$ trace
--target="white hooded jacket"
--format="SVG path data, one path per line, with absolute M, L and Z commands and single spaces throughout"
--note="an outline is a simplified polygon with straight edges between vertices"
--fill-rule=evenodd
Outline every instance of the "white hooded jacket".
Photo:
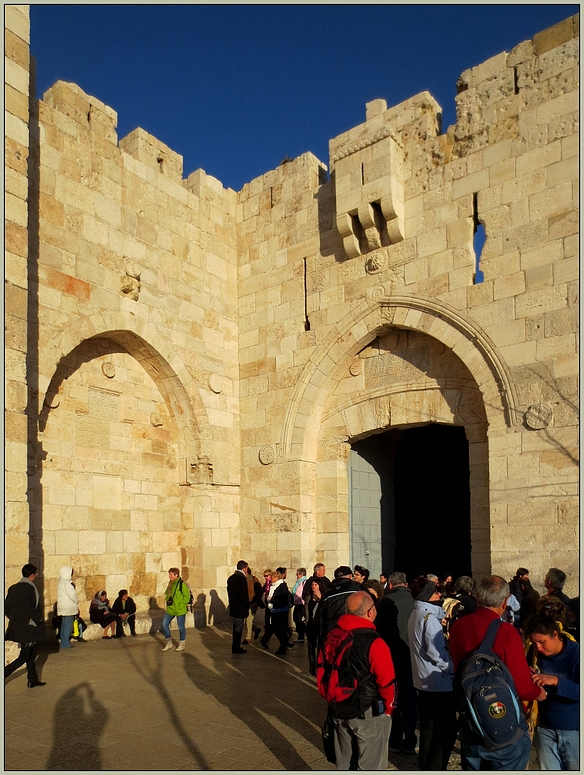
M 76 592 L 71 580 L 72 568 L 68 566 L 62 566 L 59 572 L 59 579 L 57 585 L 57 615 L 62 616 L 73 616 L 77 614 L 79 602 Z

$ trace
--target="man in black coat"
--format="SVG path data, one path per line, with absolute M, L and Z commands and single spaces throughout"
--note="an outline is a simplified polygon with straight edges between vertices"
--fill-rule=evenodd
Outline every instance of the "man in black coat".
M 244 624 L 249 614 L 249 609 L 250 605 L 247 580 L 248 574 L 247 575 L 248 563 L 240 559 L 237 564 L 237 570 L 227 579 L 227 587 L 229 607 L 229 614 L 233 619 L 232 654 L 239 654 L 246 653 L 245 649 L 241 648 L 241 643 Z
M 389 742 L 390 751 L 413 754 L 416 746 L 417 699 L 412 677 L 412 671 L 407 624 L 414 607 L 414 599 L 408 587 L 405 574 L 400 572 L 392 572 L 388 578 L 388 585 L 385 595 L 379 603 L 376 621 L 377 631 L 389 646 L 392 656 L 398 689 L 397 705 L 392 718 L 392 727 Z
M 37 568 L 31 564 L 26 564 L 22 569 L 22 578 L 8 589 L 5 604 L 5 615 L 10 621 L 5 635 L 6 639 L 19 643 L 21 648 L 19 657 L 11 663 L 5 667 L 5 679 L 26 662 L 28 688 L 43 686 L 47 683 L 39 680 L 35 665 L 36 649 L 36 644 L 44 639 L 43 615 L 39 593 L 34 584 L 34 580 L 37 574 Z

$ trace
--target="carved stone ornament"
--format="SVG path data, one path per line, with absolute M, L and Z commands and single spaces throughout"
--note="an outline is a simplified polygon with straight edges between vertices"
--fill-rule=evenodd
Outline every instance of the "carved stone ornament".
M 221 393 L 223 389 L 223 378 L 219 375 L 213 373 L 209 375 L 208 383 L 211 391 L 217 394 Z
M 187 462 L 187 479 L 189 484 L 213 484 L 213 465 L 206 456 L 198 456 L 195 458 L 189 458 Z
M 139 296 L 141 287 L 140 279 L 142 270 L 140 266 L 132 262 L 128 262 L 126 265 L 125 275 L 121 276 L 121 290 L 122 294 L 135 301 L 139 300 Z
M 541 402 L 543 403 L 534 404 L 529 407 L 525 413 L 524 417 L 525 423 L 530 429 L 536 430 L 540 430 L 545 428 L 549 425 L 553 418 L 553 411 L 551 405 Z
M 112 379 L 116 374 L 116 370 L 114 364 L 110 362 L 104 362 L 102 365 L 102 372 L 108 379 Z
M 380 285 L 381 286 L 375 286 L 369 290 L 368 294 L 369 298 L 376 299 L 382 298 L 386 295 L 386 291 L 385 287 Z
M 363 369 L 363 364 L 361 359 L 356 359 L 350 364 L 349 371 L 352 376 L 358 376 L 362 373 Z
M 259 450 L 258 457 L 260 462 L 264 465 L 268 465 L 274 462 L 275 458 L 275 453 L 274 448 L 270 445 L 265 445 Z
M 375 274 L 379 272 L 384 268 L 387 259 L 385 251 L 377 250 L 368 256 L 365 263 L 365 267 L 368 274 Z
M 163 425 L 163 421 L 162 417 L 159 413 L 155 412 L 151 414 L 150 419 L 151 423 L 154 427 L 158 427 Z

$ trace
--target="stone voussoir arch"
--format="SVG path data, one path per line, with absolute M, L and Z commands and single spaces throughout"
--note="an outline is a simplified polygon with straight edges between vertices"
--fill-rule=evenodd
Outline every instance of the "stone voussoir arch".
M 108 338 L 119 344 L 131 355 L 140 361 L 158 383 L 170 401 L 170 409 L 177 422 L 177 427 L 184 443 L 190 444 L 198 438 L 197 429 L 208 424 L 207 412 L 196 382 L 176 352 L 154 326 L 129 312 L 117 311 L 113 312 L 99 312 L 76 321 L 65 328 L 43 347 L 39 360 L 38 389 L 38 404 L 41 408 L 60 361 L 86 340 Z
M 282 430 L 280 453 L 285 459 L 299 459 L 309 462 L 316 462 L 319 430 L 330 396 L 338 382 L 343 365 L 376 338 L 383 335 L 391 328 L 409 329 L 424 333 L 441 342 L 460 358 L 473 377 L 481 393 L 489 427 L 511 427 L 520 424 L 517 408 L 517 398 L 509 370 L 493 342 L 477 324 L 452 306 L 440 301 L 404 294 L 365 299 L 338 322 L 313 352 L 298 380 L 287 408 Z

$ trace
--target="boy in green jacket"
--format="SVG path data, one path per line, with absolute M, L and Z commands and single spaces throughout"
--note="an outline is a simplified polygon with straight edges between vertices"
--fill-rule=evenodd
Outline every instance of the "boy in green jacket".
M 178 625 L 180 642 L 175 651 L 181 651 L 185 650 L 186 636 L 185 620 L 191 592 L 188 584 L 180 578 L 180 570 L 174 567 L 169 569 L 169 583 L 165 592 L 166 611 L 162 623 L 162 630 L 167 642 L 161 651 L 167 651 L 172 649 L 173 645 L 170 632 L 170 623 L 176 615 Z

